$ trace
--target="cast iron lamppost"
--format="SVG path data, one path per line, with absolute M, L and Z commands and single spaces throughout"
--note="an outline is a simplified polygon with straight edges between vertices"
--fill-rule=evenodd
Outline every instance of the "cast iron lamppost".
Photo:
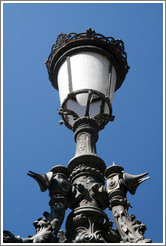
M 123 167 L 114 164 L 106 169 L 105 162 L 96 154 L 96 145 L 99 131 L 104 128 L 107 123 L 114 120 L 114 116 L 112 116 L 112 108 L 113 94 L 122 84 L 125 78 L 129 68 L 127 62 L 127 55 L 124 49 L 124 45 L 123 41 L 101 35 L 89 28 L 85 33 L 80 33 L 60 34 L 57 39 L 46 62 L 50 80 L 53 86 L 59 91 L 61 107 L 58 111 L 62 117 L 62 121 L 69 129 L 73 130 L 76 143 L 76 151 L 75 155 L 69 162 L 67 166 L 57 165 L 45 174 L 38 174 L 31 171 L 27 174 L 37 181 L 42 192 L 49 190 L 50 202 L 50 213 L 44 212 L 43 217 L 34 222 L 36 230 L 36 235 L 24 239 L 19 236 L 15 236 L 8 231 L 4 231 L 4 242 L 31 243 L 54 243 L 58 242 L 67 243 L 150 243 L 151 239 L 145 239 L 143 235 L 147 227 L 139 221 L 135 219 L 135 215 L 128 215 L 128 209 L 129 205 L 126 195 L 129 192 L 134 195 L 138 185 L 150 177 L 142 178 L 148 174 L 132 175 L 125 173 Z M 59 231 L 64 218 L 66 208 L 71 208 L 71 212 L 67 218 L 66 223 L 66 232 Z M 112 229 L 112 224 L 104 210 L 108 207 L 112 212 L 116 229 Z M 107 182 L 105 187 L 105 177 Z

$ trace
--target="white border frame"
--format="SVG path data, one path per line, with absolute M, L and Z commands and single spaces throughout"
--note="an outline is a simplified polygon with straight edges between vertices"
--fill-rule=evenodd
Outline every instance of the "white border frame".
M 3 111 L 3 4 L 18 3 L 44 3 L 42 4 L 49 3 L 162 3 L 163 5 L 163 243 L 148 243 L 148 245 L 161 245 L 165 245 L 165 146 L 165 93 L 165 1 L 108 1 L 100 1 L 102 0 L 96 1 L 44 1 L 46 0 L 40 1 L 8 1 L 2 0 L 1 3 L 1 229 L 1 245 L 14 245 L 16 246 L 16 243 L 3 243 L 3 164 Z M 95 243 L 91 244 L 83 243 L 46 243 L 43 245 L 110 245 L 110 243 Z M 32 245 L 32 244 L 24 243 L 18 244 L 20 245 Z M 111 243 L 111 245 L 121 245 L 118 243 Z M 134 245 L 133 243 L 129 243 L 125 244 L 124 242 L 124 245 Z M 135 245 L 147 245 L 147 244 L 138 243 Z M 37 243 L 33 243 L 34 246 L 35 245 L 40 245 Z

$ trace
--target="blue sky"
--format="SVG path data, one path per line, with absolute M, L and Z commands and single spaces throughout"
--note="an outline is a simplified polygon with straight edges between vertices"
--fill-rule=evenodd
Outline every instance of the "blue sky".
M 125 44 L 125 49 L 128 55 L 128 62 L 130 69 L 122 86 L 115 94 L 113 102 L 113 113 L 115 120 L 107 125 L 104 130 L 100 132 L 97 147 L 98 154 L 105 162 L 108 167 L 113 161 L 124 167 L 125 171 L 132 174 L 138 174 L 148 171 L 151 179 L 140 185 L 135 195 L 128 195 L 129 201 L 133 208 L 129 208 L 129 213 L 134 213 L 137 219 L 147 225 L 146 238 L 152 238 L 154 244 L 163 242 L 163 23 L 163 9 L 162 3 L 100 3 L 84 3 L 55 3 L 3 3 L 3 50 L 4 54 L 3 61 L 3 112 L 3 128 L 4 132 L 3 139 L 3 208 L 4 230 L 10 230 L 13 234 L 25 237 L 36 233 L 32 223 L 41 216 L 44 211 L 49 211 L 49 199 L 48 192 L 42 193 L 37 184 L 26 174 L 30 170 L 40 173 L 46 173 L 54 166 L 60 163 L 65 166 L 75 154 L 75 144 L 72 131 L 58 124 L 61 119 L 57 112 L 60 107 L 58 92 L 52 87 L 49 81 L 45 62 L 59 33 L 83 32 L 90 27 L 101 34 L 123 40 Z M 111 212 L 107 210 L 108 216 L 112 219 Z M 61 228 L 65 229 L 64 223 Z

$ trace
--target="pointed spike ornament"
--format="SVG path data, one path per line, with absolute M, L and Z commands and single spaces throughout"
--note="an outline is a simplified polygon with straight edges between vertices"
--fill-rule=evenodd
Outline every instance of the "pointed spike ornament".
M 53 176 L 53 172 L 49 172 L 45 174 L 38 174 L 34 172 L 30 171 L 28 171 L 30 172 L 26 174 L 36 180 L 39 185 L 41 191 L 43 192 L 47 190 L 52 180 Z
M 139 185 L 143 182 L 150 178 L 149 176 L 144 178 L 142 178 L 148 174 L 148 172 L 145 172 L 145 173 L 138 175 L 132 175 L 127 173 L 123 173 L 123 178 L 125 185 L 131 194 L 134 195 Z

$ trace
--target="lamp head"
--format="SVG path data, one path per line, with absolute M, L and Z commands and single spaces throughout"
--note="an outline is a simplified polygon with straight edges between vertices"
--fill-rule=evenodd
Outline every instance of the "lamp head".
M 129 68 L 127 61 L 127 55 L 124 49 L 124 45 L 122 40 L 116 40 L 111 37 L 106 37 L 97 33 L 90 28 L 84 33 L 59 34 L 56 41 L 46 62 L 50 80 L 53 86 L 58 90 L 60 95 L 61 109 L 59 112 L 61 114 L 66 126 L 72 129 L 75 121 L 79 118 L 86 117 L 94 118 L 99 124 L 101 129 L 111 120 L 113 120 L 112 113 L 112 103 L 114 91 L 116 91 L 122 84 L 125 78 Z

